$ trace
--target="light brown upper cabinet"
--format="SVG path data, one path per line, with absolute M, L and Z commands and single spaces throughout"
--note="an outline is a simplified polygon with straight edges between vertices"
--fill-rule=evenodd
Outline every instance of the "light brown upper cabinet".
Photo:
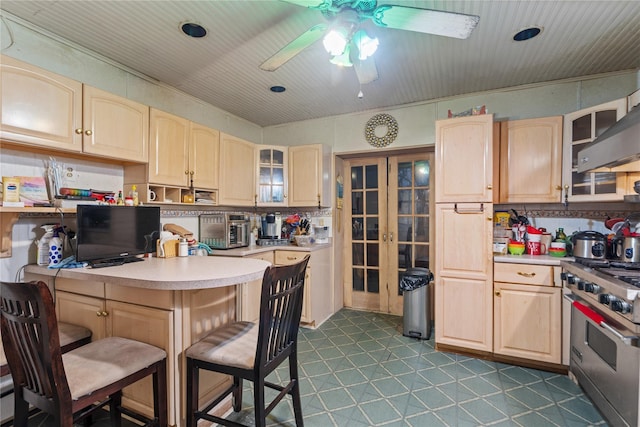
M 256 161 L 255 157 L 256 149 L 256 144 L 241 139 L 221 132 L 220 138 L 219 205 L 238 206 L 254 206 L 257 202 L 257 196 L 255 188 L 256 182 Z
M 562 194 L 562 116 L 500 122 L 499 194 L 501 203 L 547 203 L 560 202 Z
M 325 145 L 319 144 L 310 144 L 312 145 L 294 146 L 289 147 L 289 181 L 288 186 L 289 190 L 288 205 L 292 207 L 331 206 L 331 191 L 332 187 L 331 170 L 331 148 Z
M 193 186 L 202 189 L 218 189 L 218 179 L 219 131 L 190 121 L 181 117 L 151 108 L 150 133 L 151 139 L 148 168 L 146 176 L 128 174 L 128 180 L 132 182 L 148 182 L 153 184 L 170 185 L 185 187 L 190 186 L 193 179 Z M 126 172 L 134 172 L 131 168 Z
M 2 56 L 0 87 L 2 101 L 0 138 L 5 141 L 60 151 L 82 153 L 105 158 L 144 163 L 148 159 L 149 110 L 146 106 L 92 87 L 6 56 Z
M 604 169 L 594 172 L 579 173 L 577 169 L 578 165 L 578 152 L 626 114 L 627 98 L 617 100 L 591 107 L 564 115 L 563 148 L 563 186 L 568 187 L 568 201 L 586 201 L 590 202 L 603 201 L 622 201 L 627 189 L 627 174 L 608 169 Z
M 436 203 L 457 202 L 493 202 L 494 171 L 493 138 L 493 114 L 482 115 L 465 117 L 436 121 L 436 156 L 435 163 L 436 173 L 435 188 Z
M 84 85 L 83 92 L 83 152 L 106 158 L 120 159 L 135 162 L 148 162 L 149 120 L 149 107 L 92 87 Z

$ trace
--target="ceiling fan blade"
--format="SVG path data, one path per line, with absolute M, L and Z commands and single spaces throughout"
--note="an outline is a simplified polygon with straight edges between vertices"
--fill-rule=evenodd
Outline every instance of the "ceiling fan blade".
M 353 62 L 353 66 L 355 70 L 358 80 L 360 84 L 366 84 L 374 81 L 378 79 L 378 74 L 376 64 L 373 57 L 370 57 L 365 60 L 359 60 L 357 57 Z
M 330 8 L 332 4 L 332 0 L 281 0 L 281 1 L 301 6 L 311 8 L 311 9 L 326 10 Z
M 323 24 L 319 24 L 312 27 L 304 33 L 278 51 L 259 66 L 260 69 L 267 71 L 274 71 L 291 59 L 303 50 L 311 45 L 321 38 L 327 29 L 327 25 Z
M 426 9 L 407 7 L 403 6 L 383 5 L 374 10 L 372 19 L 378 26 L 425 33 L 462 39 L 468 38 L 479 21 L 479 17 L 474 15 L 470 15 Z

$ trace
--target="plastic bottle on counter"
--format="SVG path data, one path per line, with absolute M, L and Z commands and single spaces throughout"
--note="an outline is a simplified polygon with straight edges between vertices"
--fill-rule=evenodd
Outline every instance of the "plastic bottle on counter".
M 137 190 L 137 186 L 135 185 L 133 185 L 131 190 L 129 194 L 133 201 L 133 206 L 138 206 L 139 204 L 139 196 Z
M 49 254 L 50 242 L 53 237 L 54 233 L 53 232 L 56 225 L 52 224 L 47 224 L 40 226 L 45 230 L 45 234 L 37 242 L 37 265 L 47 266 L 49 263 Z
M 53 232 L 53 236 L 49 242 L 49 249 L 48 253 L 49 257 L 49 267 L 57 267 L 61 262 L 63 258 L 63 242 L 59 235 L 59 228 L 55 228 Z
M 561 241 L 565 242 L 567 238 L 567 237 L 562 227 L 561 227 L 559 228 L 558 228 L 555 239 L 557 241 Z
M 119 190 L 118 195 L 116 201 L 116 205 L 123 205 L 125 204 L 122 193 L 122 190 Z

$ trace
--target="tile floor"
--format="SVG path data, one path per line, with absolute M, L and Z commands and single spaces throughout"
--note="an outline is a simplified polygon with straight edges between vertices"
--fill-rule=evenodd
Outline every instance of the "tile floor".
M 299 365 L 305 427 L 434 426 L 606 426 L 605 422 L 591 402 L 567 376 L 435 351 L 433 339 L 420 341 L 402 336 L 402 317 L 343 309 L 315 330 L 302 329 L 299 338 Z M 277 406 L 269 417 L 268 426 L 295 426 L 291 406 L 289 402 Z M 253 424 L 252 412 L 244 410 L 252 406 L 251 389 L 245 385 L 243 412 L 232 416 Z M 274 374 L 288 375 L 279 368 Z
M 302 329 L 299 338 L 299 364 L 305 427 L 423 426 L 521 426 L 525 427 L 570 426 L 606 426 L 605 421 L 579 387 L 566 376 L 435 351 L 433 339 L 421 341 L 401 336 L 401 317 L 343 309 L 315 330 Z M 267 419 L 270 426 L 295 426 L 289 398 L 277 406 Z M 252 394 L 250 383 L 245 383 L 243 411 L 229 417 L 253 425 Z M 285 364 L 271 375 L 288 375 Z M 96 422 L 95 426 L 108 427 L 107 419 Z M 41 421 L 36 426 L 48 427 L 47 421 Z

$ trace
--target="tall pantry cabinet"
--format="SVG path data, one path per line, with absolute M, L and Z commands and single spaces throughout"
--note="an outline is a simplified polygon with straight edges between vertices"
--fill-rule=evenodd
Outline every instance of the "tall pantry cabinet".
M 435 278 L 435 320 L 436 342 L 438 346 L 452 346 L 486 352 L 492 352 L 493 257 L 492 250 L 494 160 L 494 127 L 492 114 L 436 121 L 436 214 L 435 245 L 436 249 Z

